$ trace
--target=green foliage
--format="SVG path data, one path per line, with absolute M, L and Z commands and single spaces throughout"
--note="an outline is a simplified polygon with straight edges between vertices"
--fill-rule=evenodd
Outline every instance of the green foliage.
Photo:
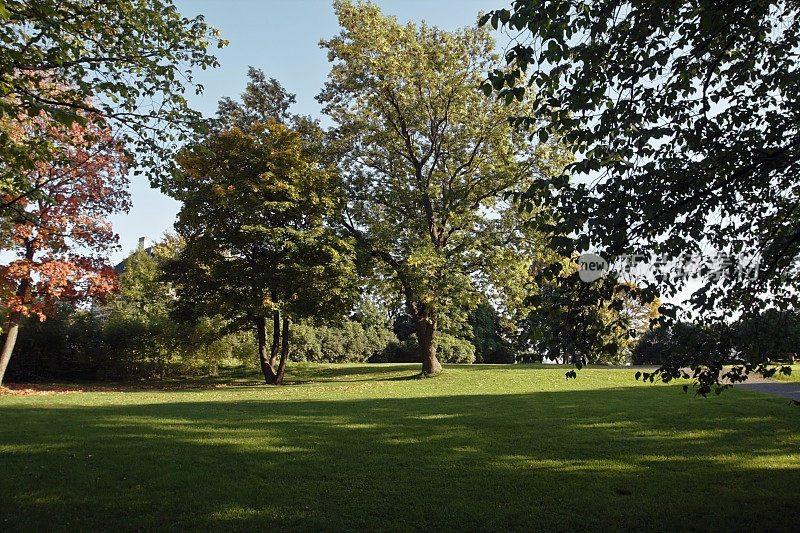
M 181 359 L 180 354 L 187 351 L 194 333 L 192 328 L 170 321 L 168 314 L 173 299 L 171 286 L 160 279 L 163 274 L 159 259 L 140 248 L 123 261 L 123 272 L 120 276 L 120 292 L 110 302 L 105 310 L 106 318 L 103 328 L 103 338 L 109 352 L 118 355 L 121 378 L 159 376 L 176 371 Z
M 770 305 L 788 309 L 800 303 L 794 265 L 800 251 L 800 226 L 796 223 L 800 194 L 800 130 L 796 119 L 800 98 L 796 64 L 800 58 L 800 6 L 795 2 L 763 1 L 650 2 L 603 0 L 517 0 L 509 10 L 492 11 L 480 23 L 522 32 L 522 38 L 506 55 L 509 70 L 493 70 L 483 88 L 501 99 L 535 88 L 533 111 L 517 119 L 516 125 L 543 139 L 554 137 L 567 144 L 577 157 L 559 180 L 537 180 L 525 195 L 531 204 L 549 206 L 560 215 L 552 225 L 552 246 L 564 255 L 593 247 L 610 262 L 620 254 L 638 254 L 667 261 L 700 255 L 713 263 L 700 268 L 702 282 L 690 298 L 693 308 L 722 325 L 729 317 L 755 315 Z M 684 287 L 685 277 L 667 275 L 656 278 L 653 289 L 670 296 Z M 706 386 L 737 374 L 741 369 L 701 372 L 698 377 Z M 592 178 L 569 181 L 568 174 Z M 716 369 L 713 354 L 708 362 Z
M 421 360 L 419 349 L 419 344 L 417 340 L 416 334 L 413 334 L 402 341 L 397 341 L 389 342 L 385 348 L 379 353 L 372 356 L 368 361 L 371 363 L 419 363 Z
M 118 139 L 128 146 L 128 154 L 136 163 L 137 172 L 148 173 L 154 185 L 163 185 L 171 179 L 171 157 L 175 144 L 185 140 L 203 126 L 200 114 L 189 107 L 184 96 L 187 89 L 203 90 L 193 80 L 193 69 L 217 67 L 217 59 L 208 52 L 212 46 L 224 47 L 219 31 L 206 24 L 202 16 L 189 19 L 181 16 L 170 0 L 111 0 L 100 2 L 81 0 L 3 0 L 0 4 L 0 159 L 0 190 L 13 196 L 31 192 L 25 173 L 39 162 L 50 162 L 54 156 L 52 138 L 38 138 L 22 142 L 14 141 L 2 127 L 3 117 L 35 116 L 43 111 L 66 128 L 87 118 L 110 127 Z
M 461 353 L 454 357 L 460 362 L 499 363 L 514 363 L 516 351 L 508 340 L 512 334 L 506 327 L 506 323 L 487 300 L 467 312 L 467 329 L 461 328 L 449 331 L 445 337 L 441 331 L 437 333 L 437 358 L 448 358 L 443 362 L 457 362 L 444 353 L 448 352 L 451 339 L 457 339 Z M 414 328 L 413 318 L 406 313 L 399 313 L 392 323 L 392 329 L 398 340 L 380 355 L 373 358 L 372 362 L 412 362 L 419 361 L 419 354 L 415 353 L 418 348 L 418 343 Z M 472 345 L 472 349 L 465 348 L 461 351 L 462 341 Z M 438 344 L 440 342 L 447 343 L 448 347 Z M 439 353 L 440 347 L 444 352 Z M 473 357 L 468 356 L 472 353 Z
M 314 326 L 302 323 L 294 326 L 292 337 L 292 355 L 295 360 L 302 361 L 343 363 L 348 362 L 365 362 L 371 357 L 382 352 L 390 342 L 397 342 L 396 338 L 388 327 L 381 328 L 364 324 L 356 320 L 345 319 L 339 324 L 333 327 L 325 326 Z
M 187 241 L 180 255 L 166 267 L 168 277 L 178 288 L 179 316 L 201 316 L 219 313 L 231 322 L 233 328 L 250 327 L 254 317 L 264 316 L 273 309 L 280 309 L 297 318 L 325 312 L 327 306 L 338 309 L 346 298 L 348 288 L 341 285 L 343 279 L 353 277 L 353 267 L 349 257 L 348 242 L 339 238 L 324 221 L 338 209 L 335 177 L 304 156 L 299 134 L 274 121 L 256 125 L 250 135 L 235 128 L 212 135 L 203 142 L 184 151 L 179 160 L 184 173 L 181 189 L 173 194 L 184 203 L 175 226 Z
M 659 364 L 671 369 L 692 366 L 700 363 L 713 366 L 734 363 L 740 363 L 752 370 L 759 369 L 771 375 L 786 372 L 786 365 L 768 367 L 763 363 L 767 361 L 778 363 L 792 362 L 797 355 L 800 342 L 800 319 L 796 312 L 780 312 L 772 308 L 757 317 L 752 317 L 728 325 L 679 322 L 655 328 L 645 333 L 633 349 L 634 364 Z
M 476 358 L 475 354 L 476 350 L 474 345 L 468 340 L 456 337 L 455 336 L 439 332 L 435 337 L 437 348 L 437 356 L 443 363 L 458 364 L 471 364 L 475 362 Z
M 508 338 L 512 334 L 503 325 L 497 312 L 488 302 L 484 302 L 471 311 L 469 317 L 469 322 L 472 328 L 472 337 L 471 341 L 475 350 L 475 361 L 479 363 L 514 363 L 516 354 Z
M 629 361 L 633 337 L 646 332 L 659 317 L 658 308 L 660 302 L 634 284 L 620 283 L 612 273 L 590 283 L 580 281 L 577 263 L 566 261 L 558 266 L 556 277 L 540 286 L 538 292 L 529 297 L 531 311 L 527 318 L 524 330 L 528 335 L 536 352 L 546 355 L 550 359 L 580 365 L 587 363 L 621 364 Z M 540 280 L 556 273 L 555 272 L 540 276 Z
M 17 356 L 10 360 L 7 372 L 9 380 L 34 380 L 46 378 L 70 380 L 81 379 L 96 379 L 109 375 L 113 375 L 121 362 L 106 357 L 105 345 L 102 333 L 102 321 L 97 317 L 87 312 L 71 313 L 67 306 L 62 306 L 54 316 L 44 322 L 34 318 L 24 318 L 16 346 Z
M 644 333 L 638 340 L 633 348 L 632 359 L 632 363 L 636 365 L 662 365 L 668 360 L 672 353 L 671 327 L 667 325 L 660 325 Z M 673 327 L 678 326 L 683 323 L 678 322 Z
M 78 311 L 65 307 L 44 323 L 34 319 L 25 319 L 18 340 L 18 354 L 9 365 L 9 377 L 13 380 L 34 380 L 53 379 L 74 381 L 147 379 L 202 374 L 214 374 L 221 361 L 231 362 L 235 360 L 234 348 L 242 341 L 233 337 L 213 340 L 201 340 L 193 336 L 197 331 L 180 330 L 172 326 L 166 318 L 162 321 L 146 321 L 118 315 L 100 316 L 87 311 Z
M 435 338 L 437 349 L 437 357 L 442 363 L 461 364 L 471 364 L 475 362 L 475 346 L 468 340 L 456 337 L 447 333 L 437 332 Z M 375 354 L 368 362 L 381 363 L 404 363 L 417 362 L 421 360 L 418 340 L 416 334 L 412 334 L 402 342 L 398 341 L 389 342 L 382 352 Z
M 124 270 L 120 277 L 120 292 L 104 307 L 96 307 L 90 312 L 63 305 L 51 321 L 26 320 L 24 324 L 30 331 L 22 330 L 19 339 L 19 363 L 10 367 L 13 379 L 72 379 L 91 380 L 160 378 L 168 376 L 192 374 L 214 374 L 222 362 L 241 363 L 245 353 L 254 351 L 254 338 L 242 334 L 224 335 L 224 322 L 219 316 L 201 317 L 194 323 L 173 322 L 168 315 L 174 298 L 172 286 L 162 280 L 162 254 L 172 253 L 169 243 L 156 246 L 156 256 L 144 250 L 137 250 L 123 262 Z
M 271 118 L 265 123 L 254 121 L 245 132 L 236 127 L 214 131 L 203 142 L 188 146 L 177 159 L 182 171 L 180 186 L 173 189 L 172 194 L 183 203 L 175 228 L 186 241 L 180 252 L 165 265 L 165 278 L 175 286 L 177 298 L 172 315 L 177 320 L 191 323 L 205 316 L 217 316 L 225 321 L 224 333 L 255 329 L 258 342 L 258 355 L 266 382 L 278 384 L 282 381 L 290 343 L 290 322 L 340 316 L 349 310 L 356 295 L 357 276 L 351 240 L 340 236 L 329 223 L 342 210 L 338 175 L 323 164 L 320 145 L 310 142 L 315 124 L 304 121 L 305 132 L 297 132 Z M 268 355 L 265 322 L 282 319 L 281 332 L 273 326 L 273 350 Z M 279 345 L 281 356 L 277 370 L 275 364 Z
M 737 354 L 751 362 L 772 361 L 793 361 L 800 353 L 800 314 L 797 310 L 781 311 L 773 308 L 764 311 L 756 316 L 748 316 L 736 323 L 734 335 Z
M 741 333 L 753 333 L 740 330 L 740 323 L 727 324 L 718 322 L 704 323 L 683 323 L 679 322 L 643 340 L 642 346 L 635 351 L 640 359 L 648 357 L 661 361 L 661 366 L 653 372 L 637 373 L 636 377 L 651 382 L 657 379 L 666 382 L 678 379 L 692 379 L 695 394 L 705 396 L 713 391 L 717 394 L 739 382 L 745 381 L 750 373 L 757 373 L 767 378 L 778 374 L 791 374 L 791 368 L 787 365 L 775 366 L 770 363 L 769 354 L 777 354 L 766 349 L 771 343 L 758 342 L 759 336 L 754 339 L 744 337 Z M 725 375 L 725 382 L 720 382 L 708 377 Z M 780 358 L 786 360 L 787 354 L 781 354 Z M 684 391 L 688 391 L 689 385 L 684 385 Z M 783 328 L 782 334 L 790 333 Z
M 393 322 L 392 329 L 399 341 L 404 341 L 413 334 L 415 333 L 415 328 L 413 318 L 407 313 L 400 313 Z
M 707 326 L 697 323 L 680 321 L 659 326 L 645 333 L 636 344 L 633 350 L 633 364 L 653 365 L 651 364 L 663 365 L 668 363 L 673 366 L 690 365 L 695 358 L 702 359 L 705 351 L 716 352 L 716 358 L 724 363 L 731 362 L 733 345 L 731 343 L 732 338 L 729 334 L 723 335 L 728 339 L 727 350 L 720 350 L 714 339 L 721 336 Z
M 341 164 L 348 200 L 344 225 L 380 263 L 378 277 L 384 293 L 403 299 L 418 331 L 453 330 L 465 324 L 468 309 L 479 303 L 481 292 L 497 291 L 512 314 L 523 299 L 513 297 L 526 280 L 531 262 L 537 257 L 540 247 L 527 222 L 532 213 L 518 212 L 508 199 L 507 192 L 526 188 L 533 176 L 549 176 L 560 171 L 566 156 L 558 146 L 546 144 L 535 146 L 510 126 L 508 118 L 530 110 L 526 102 L 493 103 L 476 90 L 486 70 L 497 64 L 493 41 L 485 30 L 467 28 L 451 33 L 424 24 L 403 26 L 370 3 L 335 2 L 335 9 L 343 32 L 322 44 L 333 63 L 327 84 L 318 98 L 343 135 Z
M 366 297 L 362 297 L 351 317 L 337 320 L 305 321 L 295 325 L 291 340 L 292 357 L 299 361 L 328 362 L 340 363 L 351 362 L 364 362 L 381 354 L 388 345 L 398 340 L 393 332 L 385 310 Z
M 144 249 L 137 249 L 121 263 L 123 270 L 119 277 L 120 291 L 110 301 L 108 307 L 109 314 L 124 317 L 137 317 L 143 320 L 166 316 L 169 304 L 172 300 L 170 286 L 159 278 L 162 274 L 159 260 Z
M 274 78 L 267 79 L 263 71 L 250 66 L 247 73 L 249 81 L 244 92 L 241 96 L 241 102 L 237 102 L 229 97 L 224 97 L 219 101 L 216 122 L 221 129 L 229 129 L 235 127 L 245 132 L 250 132 L 256 124 L 265 124 L 271 120 L 286 124 L 295 118 L 289 111 L 290 107 L 297 101 L 295 95 L 286 91 L 279 81 Z

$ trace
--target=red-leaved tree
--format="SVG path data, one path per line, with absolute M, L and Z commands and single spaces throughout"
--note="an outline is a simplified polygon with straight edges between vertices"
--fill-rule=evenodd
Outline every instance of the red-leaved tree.
M 20 198 L 12 204 L 15 212 L 3 240 L 4 249 L 13 251 L 17 258 L 0 267 L 0 276 L 8 320 L 0 361 L 0 385 L 13 351 L 22 316 L 35 316 L 42 321 L 53 312 L 57 301 L 103 301 L 105 296 L 117 289 L 117 275 L 107 260 L 108 254 L 118 246 L 118 237 L 113 231 L 107 217 L 112 213 L 129 210 L 127 169 L 128 163 L 121 146 L 108 129 L 88 120 L 68 126 L 58 124 L 43 111 L 36 117 L 22 117 L 4 124 L 4 129 L 14 136 L 36 136 L 46 134 L 61 141 L 58 162 L 35 164 L 29 175 L 30 183 L 41 193 L 35 198 Z M 7 202 L 13 199 L 3 197 L 2 201 Z

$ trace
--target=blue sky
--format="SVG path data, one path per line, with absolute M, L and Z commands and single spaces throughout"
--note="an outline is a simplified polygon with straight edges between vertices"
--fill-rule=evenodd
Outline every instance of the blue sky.
M 320 108 L 314 98 L 325 82 L 329 69 L 326 54 L 318 45 L 320 39 L 338 34 L 338 24 L 334 15 L 331 0 L 176 0 L 177 7 L 184 16 L 205 15 L 207 22 L 219 29 L 230 43 L 225 49 L 215 51 L 221 66 L 214 70 L 196 72 L 196 80 L 206 88 L 201 96 L 188 95 L 191 105 L 209 117 L 215 113 L 218 100 L 224 96 L 238 97 L 245 85 L 248 64 L 261 69 L 269 76 L 277 78 L 285 88 L 298 96 L 294 112 L 321 117 Z M 131 192 L 133 206 L 128 214 L 113 217 L 112 222 L 120 237 L 121 250 L 112 256 L 113 263 L 119 261 L 135 248 L 141 235 L 158 240 L 166 230 L 171 230 L 180 204 L 149 187 L 145 178 L 132 178 Z M 419 20 L 450 30 L 475 23 L 480 12 L 509 6 L 511 0 L 393 0 L 376 2 L 386 14 L 395 15 L 400 21 Z M 498 34 L 498 45 L 504 46 L 509 40 Z

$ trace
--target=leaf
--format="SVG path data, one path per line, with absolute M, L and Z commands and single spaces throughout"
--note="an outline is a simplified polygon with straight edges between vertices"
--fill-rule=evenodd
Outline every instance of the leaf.
M 538 133 L 539 135 L 539 139 L 541 143 L 546 143 L 549 137 L 548 133 L 546 129 L 540 129 Z

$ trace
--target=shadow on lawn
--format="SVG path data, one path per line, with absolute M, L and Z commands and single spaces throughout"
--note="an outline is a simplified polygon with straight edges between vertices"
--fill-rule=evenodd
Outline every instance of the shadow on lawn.
M 334 381 L 338 382 L 353 381 L 372 381 L 404 379 L 416 378 L 421 371 L 421 364 L 376 364 L 353 366 L 345 364 L 341 365 L 330 364 L 323 367 L 317 364 L 307 365 L 303 363 L 294 363 L 287 375 L 286 384 L 295 385 L 316 382 Z M 403 372 L 404 376 L 393 376 L 389 378 L 378 377 L 383 374 Z M 355 379 L 343 380 L 341 378 L 352 376 L 365 378 L 359 380 Z
M 797 524 L 800 481 L 797 460 L 800 424 L 796 413 L 767 398 L 738 391 L 724 399 L 699 400 L 677 395 L 673 387 L 519 394 L 327 401 L 263 400 L 200 401 L 102 406 L 1 406 L 0 445 L 4 473 L 0 493 L 6 508 L 4 529 L 275 529 L 574 529 L 579 528 L 672 529 L 677 527 L 791 529 Z
M 415 379 L 420 377 L 421 363 L 376 363 L 357 366 L 331 364 L 322 369 L 319 365 L 307 366 L 301 362 L 292 364 L 290 373 L 287 377 L 287 384 L 303 384 L 311 382 L 320 382 L 328 380 L 341 381 L 374 381 Z M 574 369 L 574 365 L 531 363 L 516 364 L 444 364 L 445 371 L 455 368 L 461 371 L 466 371 L 478 373 L 485 372 L 516 372 L 522 370 L 540 371 L 544 370 L 561 373 Z M 658 366 L 626 366 L 586 365 L 584 371 L 613 369 L 620 370 L 629 370 L 632 377 L 637 370 L 655 370 Z M 403 376 L 394 376 L 386 378 L 377 377 L 381 374 L 403 372 Z M 365 379 L 357 379 L 341 380 L 340 378 L 352 376 L 361 377 Z

